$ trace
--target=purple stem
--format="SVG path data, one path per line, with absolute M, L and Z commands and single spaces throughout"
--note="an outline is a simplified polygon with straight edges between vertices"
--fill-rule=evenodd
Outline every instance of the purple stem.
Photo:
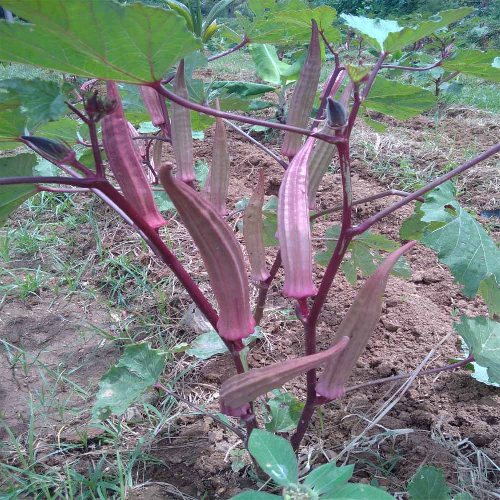
M 388 53 L 386 52 L 382 52 L 380 56 L 371 72 L 367 82 L 366 83 L 363 90 L 362 99 L 364 100 L 367 96 L 375 79 L 378 72 L 382 66 L 383 62 L 388 55 Z
M 338 53 L 335 51 L 333 49 L 327 40 L 324 34 L 324 32 L 325 31 L 321 30 L 319 32 L 325 44 L 325 45 L 328 49 L 335 57 L 335 64 L 337 68 L 339 65 L 338 57 Z
M 43 192 L 64 193 L 77 193 L 90 192 L 90 189 L 86 188 L 55 188 L 44 186 L 37 185 L 36 187 L 39 192 Z
M 433 64 L 429 66 L 423 67 L 416 67 L 402 66 L 387 64 L 383 64 L 380 68 L 387 69 L 398 69 L 408 71 L 427 71 L 441 65 L 443 59 L 440 59 L 440 60 Z
M 312 125 L 311 130 L 317 127 L 325 109 L 326 108 L 327 100 L 338 76 L 341 70 L 337 63 L 338 59 L 338 55 L 336 53 L 336 65 L 331 77 L 327 86 L 323 91 L 323 97 L 319 108 Z
M 161 125 L 160 126 L 164 135 L 169 138 L 171 138 L 172 134 L 171 133 L 171 124 L 168 111 L 164 97 L 160 94 L 159 95 L 159 99 L 165 123 Z
M 101 179 L 105 179 L 105 170 L 102 162 L 101 151 L 99 145 L 97 133 L 96 123 L 92 121 L 88 121 L 87 125 L 89 129 L 91 144 L 93 151 L 93 155 L 96 168 L 96 176 Z
M 250 41 L 246 38 L 246 34 L 242 41 L 234 47 L 218 54 L 212 56 L 207 59 L 209 62 L 218 59 L 234 52 L 240 49 L 246 45 Z
M 343 137 L 334 137 L 301 128 L 275 122 L 271 122 L 228 112 L 219 111 L 190 101 L 178 96 L 164 87 L 158 82 L 149 84 L 163 95 L 172 101 L 180 105 L 198 112 L 225 119 L 237 121 L 293 132 L 307 136 L 313 136 L 330 143 L 341 143 L 346 141 Z
M 349 231 L 351 237 L 361 234 L 384 217 L 404 206 L 410 202 L 415 200 L 436 187 L 458 175 L 470 168 L 499 152 L 500 152 L 500 143 L 480 155 L 479 155 L 451 171 L 447 173 L 420 189 L 410 194 L 401 200 L 371 217 Z
M 316 332 L 317 320 L 326 300 L 330 288 L 337 273 L 352 237 L 348 234 L 351 227 L 352 198 L 351 193 L 350 160 L 348 143 L 337 144 L 339 155 L 339 161 L 341 169 L 343 193 L 343 207 L 342 224 L 338 242 L 326 270 L 308 316 L 305 320 L 305 354 L 310 355 L 316 353 Z M 307 393 L 306 402 L 296 431 L 291 438 L 292 448 L 297 451 L 306 432 L 315 407 L 316 395 L 315 389 L 317 380 L 316 370 L 310 370 L 307 374 Z

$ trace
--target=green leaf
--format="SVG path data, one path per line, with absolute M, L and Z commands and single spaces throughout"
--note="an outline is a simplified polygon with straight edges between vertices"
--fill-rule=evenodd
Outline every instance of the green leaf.
M 7 95 L 17 99 L 19 103 L 21 112 L 26 116 L 28 124 L 28 128 L 32 129 L 41 124 L 50 121 L 55 121 L 67 114 L 69 110 L 65 103 L 67 97 L 62 91 L 60 86 L 57 82 L 42 80 L 38 78 L 31 80 L 27 80 L 20 78 L 15 78 L 0 81 L 0 89 L 7 89 Z
M 363 116 L 363 119 L 374 131 L 382 133 L 387 132 L 388 128 L 387 126 L 380 122 L 371 119 L 366 116 Z
M 79 126 L 78 122 L 68 117 L 66 117 L 54 122 L 47 123 L 39 127 L 36 131 L 36 135 L 42 137 L 59 141 L 60 142 L 65 142 L 71 145 L 77 143 L 77 134 Z
M 485 302 L 488 307 L 490 318 L 493 318 L 495 314 L 500 316 L 500 288 L 494 275 L 490 275 L 483 279 L 480 285 L 478 290 L 479 294 L 483 297 Z
M 408 485 L 408 492 L 410 495 L 411 500 L 450 500 L 450 490 L 447 486 L 442 470 L 431 466 L 424 466 L 418 470 L 412 480 Z
M 460 49 L 451 57 L 444 60 L 440 66 L 448 72 L 459 71 L 464 74 L 473 76 L 495 82 L 500 82 L 500 67 L 496 62 L 500 56 L 500 51 L 491 50 L 484 52 L 478 50 L 466 49 Z
M 267 44 L 251 44 L 249 48 L 255 67 L 257 75 L 264 81 L 278 85 L 281 85 L 283 73 L 289 69 L 289 65 L 284 62 L 279 60 L 274 46 Z
M 397 33 L 404 29 L 396 21 L 379 19 L 373 19 L 361 16 L 357 16 L 349 14 L 341 14 L 340 16 L 350 28 L 354 30 L 359 34 L 379 52 L 384 52 L 384 43 L 390 33 Z
M 388 52 L 394 52 L 399 49 L 411 44 L 432 34 L 450 24 L 457 21 L 474 12 L 474 8 L 464 8 L 445 10 L 434 15 L 413 28 L 408 26 L 399 32 L 389 34 L 384 44 L 384 50 Z
M 335 492 L 323 496 L 321 500 L 393 500 L 393 496 L 378 488 L 363 484 L 348 483 L 341 487 Z M 435 500 L 434 498 L 430 497 L 426 500 Z
M 256 460 L 260 466 L 275 482 L 281 486 L 289 486 L 298 481 L 298 468 L 296 456 L 289 441 L 259 429 L 256 429 L 251 433 L 248 445 L 249 451 Z
M 275 87 L 268 85 L 251 82 L 235 81 L 215 81 L 207 85 L 209 85 L 212 91 L 219 91 L 217 96 L 221 96 L 235 93 L 242 97 L 254 98 L 259 97 L 269 92 L 275 92 Z M 213 96 L 210 100 L 214 100 Z
M 426 222 L 422 222 L 421 218 L 423 214 L 418 208 L 421 204 L 417 203 L 415 209 L 415 213 L 406 219 L 401 226 L 399 233 L 399 237 L 404 240 L 409 241 L 415 239 L 420 241 L 423 236 L 425 228 L 430 224 Z
M 401 120 L 407 119 L 418 115 L 434 107 L 437 99 L 435 95 L 430 91 L 393 81 L 387 80 L 381 77 L 377 76 L 371 89 L 366 99 L 363 103 L 366 107 Z
M 18 184 L 16 185 L 8 185 L 0 186 L 0 227 L 4 225 L 10 214 L 26 200 L 38 192 L 35 184 Z M 0 178 L 29 176 L 33 175 L 33 169 L 37 162 L 37 155 L 25 153 L 12 157 L 0 157 Z
M 334 462 L 330 462 L 319 467 L 310 472 L 304 482 L 305 485 L 311 487 L 315 493 L 319 495 L 331 493 L 333 489 L 338 487 L 349 480 L 352 476 L 354 468 L 354 465 L 339 467 L 338 468 Z
M 26 119 L 22 114 L 19 109 L 8 109 L 0 112 L 0 150 L 7 149 L 11 149 L 19 147 L 22 144 L 14 140 L 25 133 L 25 125 Z
M 426 195 L 425 201 L 420 208 L 423 213 L 422 222 L 439 222 L 426 230 L 422 240 L 424 244 L 437 251 L 439 260 L 449 267 L 456 281 L 465 286 L 461 292 L 471 298 L 475 296 L 483 279 L 491 274 L 495 275 L 497 282 L 500 282 L 500 250 L 491 239 L 481 225 L 454 200 L 456 192 L 453 182 L 446 182 Z
M 275 495 L 259 491 L 246 491 L 241 493 L 240 493 L 230 499 L 231 500 L 267 500 L 281 498 L 283 497 Z
M 152 120 L 143 102 L 139 91 L 139 87 L 136 85 L 121 83 L 118 87 L 123 108 L 125 113 L 126 119 L 134 125 L 138 125 L 143 122 L 146 122 Z
M 455 330 L 465 341 L 476 363 L 481 366 L 486 368 L 490 383 L 500 384 L 500 323 L 484 317 L 479 317 L 469 318 L 466 316 L 461 316 L 461 323 L 454 325 Z
M 193 341 L 190 347 L 186 351 L 186 353 L 199 359 L 208 359 L 215 355 L 224 353 L 229 351 L 221 338 L 215 330 L 210 331 L 200 335 Z M 260 327 L 256 327 L 254 332 L 247 338 L 243 340 L 244 344 L 247 345 L 253 341 L 263 336 L 260 330 Z
M 159 81 L 169 68 L 189 53 L 202 47 L 202 43 L 189 32 L 184 19 L 171 10 L 147 6 L 141 3 L 122 5 L 110 0 L 53 0 L 46 2 L 35 0 L 2 0 L 2 6 L 34 24 L 4 22 L 0 24 L 0 60 L 22 63 L 86 77 L 106 79 L 134 83 Z
M 454 495 L 453 498 L 453 500 L 474 500 L 473 496 L 472 498 L 468 493 L 459 493 L 458 495 Z
M 268 403 L 272 418 L 271 422 L 266 423 L 266 430 L 270 432 L 287 432 L 295 429 L 300 419 L 301 413 L 304 406 L 304 403 L 298 400 L 290 393 L 283 393 L 269 400 Z
M 341 266 L 346 276 L 346 278 L 354 287 L 357 283 L 357 270 L 359 269 L 364 278 L 370 276 L 385 259 L 377 251 L 392 252 L 401 246 L 382 235 L 377 234 L 367 231 L 352 240 L 348 247 L 349 257 L 345 258 Z M 325 237 L 334 241 L 326 241 L 327 250 L 323 252 L 318 252 L 315 256 L 315 261 L 326 268 L 335 249 L 340 232 L 340 226 L 331 226 L 325 233 Z M 410 270 L 404 258 L 400 258 L 391 271 L 393 275 L 406 278 L 410 278 Z
M 120 415 L 143 394 L 145 390 L 155 384 L 165 367 L 165 354 L 160 350 L 151 348 L 150 343 L 128 345 L 118 363 L 111 367 L 101 379 L 99 383 L 100 389 L 96 396 L 97 400 L 93 408 L 93 416 L 104 420 L 112 413 Z
M 357 32 L 380 53 L 383 52 L 394 52 L 427 36 L 473 12 L 475 9 L 465 8 L 442 11 L 425 21 L 414 27 L 402 27 L 396 21 L 379 19 L 372 19 L 365 17 L 343 14 L 340 16 L 345 20 L 346 24 Z
M 215 122 L 215 118 L 211 116 L 207 115 L 203 113 L 199 113 L 195 111 L 191 111 L 190 115 L 191 119 L 191 124 L 192 130 L 198 131 L 202 131 L 211 126 Z

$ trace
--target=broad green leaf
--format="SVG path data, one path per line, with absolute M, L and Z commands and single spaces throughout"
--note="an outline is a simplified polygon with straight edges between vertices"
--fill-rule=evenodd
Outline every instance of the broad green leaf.
M 4 225 L 10 214 L 26 200 L 38 192 L 35 184 L 18 184 L 16 185 L 8 185 L 0 186 L 0 227 Z M 37 162 L 37 155 L 26 153 L 11 157 L 0 157 L 0 178 L 13 177 L 23 177 L 33 175 L 33 169 Z
M 9 95 L 17 99 L 19 103 L 21 113 L 27 118 L 28 128 L 32 129 L 45 122 L 57 120 L 69 112 L 69 110 L 65 103 L 67 97 L 63 92 L 58 82 L 42 80 L 38 78 L 31 80 L 27 80 L 20 78 L 14 78 L 0 81 L 0 89 L 5 89 Z
M 259 491 L 247 491 L 240 493 L 230 499 L 231 500 L 263 500 L 280 499 L 283 497 Z
M 493 318 L 495 314 L 500 316 L 500 288 L 494 275 L 491 275 L 482 280 L 478 290 L 479 294 L 483 297 L 485 302 L 488 307 L 490 317 Z
M 345 20 L 346 24 L 357 32 L 380 53 L 383 52 L 394 52 L 427 36 L 435 32 L 451 23 L 461 19 L 475 10 L 467 8 L 456 9 L 443 11 L 414 27 L 407 26 L 407 27 L 400 26 L 397 21 L 378 19 L 342 14 L 341 17 Z
M 243 37 L 240 35 L 235 31 L 228 26 L 226 25 L 222 25 L 219 30 L 219 34 L 230 42 L 238 44 L 242 41 Z
M 356 237 L 348 246 L 349 257 L 345 258 L 341 266 L 346 276 L 346 278 L 354 287 L 357 283 L 358 268 L 364 277 L 368 277 L 377 269 L 384 259 L 377 251 L 392 252 L 401 246 L 383 236 L 367 231 L 361 235 Z M 340 226 L 333 226 L 325 231 L 325 237 L 331 240 L 326 242 L 327 251 L 319 252 L 315 255 L 315 261 L 322 266 L 327 266 L 335 249 L 340 232 Z M 410 269 L 404 258 L 400 258 L 391 271 L 393 275 L 406 278 L 410 278 Z
M 215 355 L 224 353 L 229 351 L 221 338 L 215 330 L 210 331 L 200 335 L 193 341 L 190 347 L 186 351 L 186 353 L 199 359 L 208 359 Z M 256 327 L 255 332 L 247 338 L 243 340 L 244 344 L 247 345 L 257 338 L 261 338 L 260 327 Z
M 242 97 L 254 98 L 259 97 L 269 92 L 275 92 L 275 87 L 268 85 L 251 82 L 233 81 L 215 81 L 208 85 L 214 91 L 218 90 L 220 95 L 236 93 Z
M 79 128 L 79 124 L 76 120 L 66 117 L 54 122 L 46 123 L 35 130 L 34 135 L 67 143 L 71 145 L 77 143 L 77 133 Z
M 120 415 L 143 394 L 146 389 L 154 385 L 165 368 L 165 354 L 160 350 L 151 348 L 150 343 L 128 345 L 118 363 L 111 367 L 101 379 L 99 383 L 100 389 L 96 396 L 97 400 L 93 408 L 93 416 L 102 420 L 106 418 L 112 413 Z
M 427 194 L 425 200 L 419 209 L 423 212 L 422 221 L 438 223 L 431 228 L 426 229 L 421 242 L 438 252 L 438 257 L 441 262 L 449 267 L 456 281 L 465 286 L 461 292 L 471 298 L 475 296 L 483 279 L 493 274 L 500 283 L 500 250 L 479 223 L 458 204 L 454 199 L 456 192 L 453 182 L 446 182 Z
M 474 12 L 473 8 L 463 7 L 465 8 L 454 9 L 442 11 L 432 16 L 427 20 L 414 27 L 407 26 L 402 30 L 396 33 L 390 33 L 384 43 L 384 50 L 388 52 L 394 52 L 399 49 L 411 44 L 432 34 L 450 24 L 457 21 Z
M 460 336 L 464 339 L 476 363 L 481 366 L 486 368 L 490 383 L 500 384 L 500 323 L 484 317 L 479 317 L 469 318 L 466 316 L 460 316 L 461 323 L 454 324 L 455 329 Z
M 138 125 L 143 122 L 150 121 L 151 118 L 143 102 L 139 91 L 139 87 L 136 85 L 121 83 L 118 86 L 122 103 L 126 118 L 134 125 Z
M 110 0 L 54 0 L 41 2 L 37 0 L 2 0 L 2 6 L 34 24 L 1 22 L 0 27 L 0 60 L 23 63 L 90 78 L 99 78 L 134 83 L 159 81 L 169 68 L 189 53 L 202 47 L 202 43 L 189 32 L 184 19 L 171 10 L 147 6 L 141 3 L 122 5 Z
M 257 75 L 264 81 L 278 85 L 281 85 L 283 72 L 287 70 L 290 67 L 284 62 L 279 60 L 274 46 L 267 44 L 252 44 L 249 49 L 254 63 Z
M 214 123 L 215 123 L 215 118 L 211 116 L 207 115 L 203 113 L 199 113 L 195 111 L 191 111 L 190 115 L 191 117 L 191 124 L 192 130 L 199 131 L 203 131 Z
M 312 488 L 315 493 L 319 495 L 331 493 L 333 488 L 337 488 L 344 483 L 348 481 L 352 476 L 354 468 L 354 465 L 339 467 L 338 468 L 334 462 L 330 462 L 315 469 L 306 477 L 304 484 Z
M 304 404 L 304 403 L 298 400 L 291 393 L 282 393 L 268 401 L 268 405 L 272 416 L 272 421 L 266 424 L 266 430 L 270 432 L 287 432 L 293 430 L 297 427 Z
M 15 142 L 15 139 L 25 134 L 25 125 L 26 119 L 22 114 L 19 109 L 7 109 L 0 112 L 0 150 L 16 148 L 20 146 L 20 142 Z
M 393 500 L 393 496 L 378 488 L 364 484 L 348 483 L 336 490 L 335 492 L 322 496 L 322 500 Z M 430 500 L 430 497 L 426 500 Z M 436 500 L 433 497 L 432 500 Z
M 418 115 L 425 111 L 431 109 L 435 106 L 437 98 L 431 91 L 425 90 L 418 87 L 403 84 L 396 81 L 387 80 L 381 77 L 377 76 L 371 89 L 366 99 L 363 103 L 366 107 L 393 117 L 400 120 L 404 120 Z
M 33 175 L 42 176 L 56 176 L 60 174 L 61 170 L 55 165 L 49 161 L 43 158 L 39 157 L 38 162 L 33 169 Z
M 383 52 L 385 40 L 386 40 L 390 33 L 397 33 L 403 30 L 403 27 L 393 20 L 373 19 L 365 17 L 348 14 L 341 14 L 340 17 L 344 19 L 345 23 L 359 34 L 379 52 Z
M 408 490 L 411 500 L 450 500 L 450 490 L 447 486 L 442 470 L 431 466 L 424 466 L 418 470 L 412 480 L 408 485 Z
M 251 433 L 248 445 L 249 451 L 256 460 L 262 469 L 278 484 L 286 487 L 298 482 L 298 468 L 296 456 L 289 441 L 259 429 L 256 429 Z
M 363 116 L 363 120 L 375 131 L 378 132 L 383 133 L 387 132 L 388 128 L 387 126 L 380 122 L 371 119 L 366 116 Z
M 495 82 L 500 82 L 500 68 L 496 61 L 498 61 L 500 56 L 500 51 L 491 50 L 484 52 L 478 50 L 466 49 L 460 49 L 451 57 L 444 60 L 440 66 L 448 72 L 459 71 L 464 74 L 473 76 Z

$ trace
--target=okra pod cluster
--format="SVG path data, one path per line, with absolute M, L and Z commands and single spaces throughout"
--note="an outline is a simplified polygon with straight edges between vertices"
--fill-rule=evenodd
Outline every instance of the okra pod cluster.
M 315 140 L 314 137 L 309 137 L 304 145 L 290 163 L 286 171 L 279 190 L 278 215 L 278 233 L 285 278 L 283 293 L 287 296 L 302 299 L 316 294 L 316 289 L 312 277 L 312 252 L 307 191 L 308 193 L 308 166 Z
M 193 162 L 193 145 L 191 123 L 190 110 L 178 104 L 171 102 L 171 136 L 174 155 L 177 166 L 177 177 L 184 182 L 191 182 L 196 179 Z M 185 80 L 184 67 L 184 60 L 180 61 L 173 83 L 173 90 L 175 94 L 187 100 L 189 98 Z
M 264 200 L 264 172 L 261 168 L 257 185 L 244 212 L 243 223 L 243 233 L 251 269 L 251 279 L 258 281 L 264 281 L 270 276 L 266 268 L 265 255 L 265 250 L 262 229 L 262 211 Z
M 117 85 L 114 81 L 107 81 L 107 97 L 116 100 L 116 105 L 114 111 L 103 118 L 102 122 L 102 134 L 104 148 L 109 165 L 125 197 L 148 223 L 154 228 L 162 227 L 166 222 L 158 211 L 151 188 L 135 149 L 128 124 L 125 117 Z
M 319 81 L 321 69 L 321 50 L 319 40 L 318 29 L 316 21 L 312 19 L 312 34 L 307 57 L 294 90 L 288 112 L 287 124 L 293 126 L 305 128 L 311 113 Z M 283 155 L 293 159 L 301 147 L 303 137 L 299 134 L 287 131 L 285 134 L 281 151 Z
M 209 276 L 212 289 L 219 306 L 219 319 L 217 325 L 219 335 L 228 340 L 238 340 L 249 336 L 254 331 L 255 323 L 251 313 L 249 294 L 249 285 L 242 251 L 241 247 L 229 225 L 220 216 L 212 204 L 199 193 L 172 175 L 172 166 L 164 163 L 159 170 L 159 178 L 166 192 L 175 206 L 182 220 L 197 246 Z
M 329 399 L 335 399 L 343 396 L 345 392 L 345 382 L 369 340 L 380 318 L 382 307 L 383 296 L 391 270 L 401 256 L 417 242 L 411 241 L 395 251 L 386 259 L 366 282 L 356 297 L 338 329 L 333 341 L 334 343 L 347 335 L 351 340 L 345 350 L 332 362 L 328 362 L 323 373 L 320 378 L 316 387 L 316 393 Z

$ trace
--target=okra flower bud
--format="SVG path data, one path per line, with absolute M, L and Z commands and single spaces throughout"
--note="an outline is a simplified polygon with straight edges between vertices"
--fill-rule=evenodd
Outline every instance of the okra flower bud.
M 258 281 L 264 281 L 270 276 L 266 269 L 265 252 L 262 229 L 262 211 L 264 200 L 264 172 L 261 168 L 257 185 L 244 212 L 243 223 L 243 234 L 251 268 L 251 279 Z
M 316 289 L 312 279 L 312 252 L 307 192 L 308 188 L 308 165 L 315 139 L 310 136 L 304 145 L 290 163 L 286 171 L 279 190 L 278 215 L 278 233 L 285 278 L 283 292 L 285 296 L 293 297 L 299 299 L 308 297 L 316 294 Z
M 218 212 L 222 216 L 227 215 L 226 202 L 228 192 L 230 160 L 228 149 L 227 136 L 224 123 L 222 118 L 217 118 L 216 123 L 212 153 L 212 165 L 210 171 L 209 199 Z M 216 109 L 220 111 L 218 99 L 216 100 Z
M 193 182 L 196 178 L 193 163 L 193 145 L 191 123 L 190 110 L 178 104 L 171 102 L 171 133 L 172 145 L 177 166 L 177 177 L 184 182 Z M 173 82 L 173 92 L 177 95 L 187 100 L 189 97 L 185 81 L 184 66 L 184 60 L 180 60 L 176 75 Z
M 102 134 L 104 148 L 109 165 L 124 195 L 151 227 L 156 228 L 163 226 L 166 222 L 158 211 L 149 182 L 135 151 L 128 124 L 123 111 L 117 85 L 114 81 L 107 81 L 107 97 L 116 100 L 116 106 L 113 112 L 102 119 Z
M 242 250 L 232 230 L 211 204 L 199 193 L 173 176 L 171 172 L 172 166 L 164 163 L 159 170 L 159 178 L 165 190 L 178 211 L 182 220 L 197 246 L 209 276 L 211 285 L 219 307 L 219 317 L 217 328 L 220 336 L 228 340 L 238 340 L 249 336 L 254 331 L 255 323 L 251 313 L 249 295 L 249 287 Z
M 260 396 L 272 390 L 280 387 L 290 380 L 308 371 L 317 367 L 326 361 L 333 362 L 347 345 L 349 341 L 348 337 L 344 337 L 328 350 L 315 354 L 285 361 L 261 368 L 255 369 L 233 376 L 223 383 L 220 392 L 220 404 L 222 412 L 233 416 L 246 411 L 246 404 Z
M 333 343 L 346 336 L 350 338 L 350 342 L 344 351 L 332 362 L 328 362 L 323 373 L 320 378 L 316 387 L 316 392 L 327 399 L 335 399 L 343 396 L 345 392 L 345 382 L 365 347 L 380 318 L 382 306 L 382 300 L 390 272 L 397 261 L 408 249 L 415 245 L 416 241 L 411 241 L 391 254 L 368 279 L 356 297 L 339 327 L 334 339 Z
M 312 19 L 312 34 L 307 57 L 296 85 L 293 94 L 289 108 L 287 120 L 287 125 L 306 128 L 311 112 L 319 81 L 321 69 L 321 50 L 319 40 L 317 23 Z M 297 153 L 301 147 L 302 141 L 302 135 L 286 131 L 281 151 L 283 155 L 293 158 Z

